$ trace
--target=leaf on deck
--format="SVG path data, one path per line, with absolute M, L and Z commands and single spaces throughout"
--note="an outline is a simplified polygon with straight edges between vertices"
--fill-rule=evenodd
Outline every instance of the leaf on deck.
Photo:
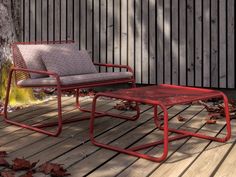
M 18 177 L 33 177 L 33 172 L 31 171 L 29 171 L 24 174 Z
M 136 106 L 137 105 L 133 102 L 127 101 L 121 101 L 121 102 L 116 104 L 114 107 L 114 109 L 126 111 L 126 110 L 133 111 L 137 109 Z
M 31 162 L 25 159 L 15 158 L 13 161 L 12 169 L 17 171 L 18 170 L 28 170 L 34 168 L 38 162 L 35 162 L 31 164 Z
M 186 118 L 180 115 L 177 116 L 178 121 L 182 122 L 187 120 L 186 119 Z
M 8 170 L 7 171 L 3 171 L 0 173 L 2 177 L 15 177 L 15 175 L 14 171 Z
M 53 163 L 49 163 L 47 162 L 43 164 L 39 167 L 39 171 L 44 173 L 45 174 L 51 174 L 51 176 L 56 177 L 62 177 L 71 175 L 68 173 L 67 172 L 60 164 Z

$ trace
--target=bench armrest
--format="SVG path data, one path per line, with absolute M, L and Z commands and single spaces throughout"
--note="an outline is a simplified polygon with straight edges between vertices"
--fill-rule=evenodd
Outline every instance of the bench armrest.
M 96 63 L 94 63 L 94 64 L 94 65 L 99 66 L 109 67 L 118 68 L 123 68 L 128 69 L 126 70 L 132 73 L 133 73 L 133 71 L 131 67 L 125 65 L 111 64 Z
M 10 73 L 19 71 L 21 72 L 32 73 L 39 74 L 43 74 L 54 77 L 55 78 L 57 82 L 57 83 L 58 88 L 61 84 L 60 78 L 58 74 L 54 72 L 46 71 L 35 70 L 22 68 L 14 67 L 12 67 Z

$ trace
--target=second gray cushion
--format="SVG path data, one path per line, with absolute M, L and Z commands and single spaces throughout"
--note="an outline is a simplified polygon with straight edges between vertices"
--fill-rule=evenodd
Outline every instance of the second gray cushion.
M 51 51 L 50 53 L 46 53 L 42 54 L 42 59 L 48 71 L 51 71 L 56 73 L 60 76 L 65 76 L 76 75 L 92 73 L 97 73 L 97 71 L 87 51 L 83 50 L 79 51 L 79 50 L 70 51 L 72 50 L 64 50 L 63 52 L 61 51 Z

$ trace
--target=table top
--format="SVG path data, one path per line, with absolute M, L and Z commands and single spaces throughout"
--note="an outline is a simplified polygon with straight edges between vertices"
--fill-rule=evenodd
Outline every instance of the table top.
M 150 86 L 134 88 L 125 89 L 121 89 L 116 91 L 112 91 L 100 93 L 100 95 L 120 99 L 125 99 L 127 100 L 150 104 L 158 104 L 160 103 L 166 106 L 170 106 L 172 105 L 189 103 L 194 101 L 201 100 L 205 100 L 209 99 L 213 97 L 222 97 L 223 93 L 219 91 L 215 90 L 206 89 L 190 87 L 178 86 L 172 85 L 162 84 L 160 85 Z

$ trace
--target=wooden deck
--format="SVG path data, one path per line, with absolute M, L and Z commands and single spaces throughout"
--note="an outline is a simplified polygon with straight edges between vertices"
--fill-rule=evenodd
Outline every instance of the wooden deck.
M 62 133 L 58 138 L 50 137 L 14 126 L 10 126 L 6 124 L 1 120 L 0 125 L 0 150 L 6 150 L 9 154 L 8 161 L 17 157 L 24 157 L 32 161 L 40 160 L 39 164 L 49 161 L 57 163 L 64 164 L 64 166 L 73 177 L 90 176 L 98 177 L 117 176 L 142 177 L 149 176 L 154 177 L 199 176 L 203 177 L 212 176 L 222 177 L 223 176 L 236 176 L 236 148 L 235 144 L 236 134 L 236 120 L 232 119 L 232 139 L 227 143 L 218 143 L 196 138 L 187 138 L 170 143 L 169 148 L 169 154 L 167 160 L 162 163 L 156 163 L 123 154 L 119 154 L 110 150 L 102 149 L 92 145 L 89 140 L 88 131 L 88 121 L 83 121 L 65 125 Z M 140 119 L 135 122 L 131 122 L 123 120 L 106 117 L 102 118 L 96 120 L 96 135 L 98 139 L 104 142 L 112 144 L 118 144 L 123 147 L 128 147 L 160 138 L 161 132 L 154 128 L 152 116 L 152 108 L 147 105 L 141 105 L 142 114 Z M 225 135 L 225 129 L 224 120 L 219 119 L 215 125 L 205 125 L 205 118 L 207 113 L 202 106 L 196 105 L 180 105 L 169 108 L 169 115 L 170 119 L 169 124 L 171 127 L 188 129 L 194 131 L 205 133 L 219 137 Z M 56 101 L 53 100 L 46 103 L 11 113 L 12 119 L 29 123 L 51 120 L 56 118 Z M 64 118 L 68 118 L 85 115 L 74 109 L 74 98 L 68 97 L 63 97 L 63 104 Z M 99 110 L 105 110 L 122 114 L 134 114 L 128 111 L 123 112 L 112 109 L 114 102 L 111 100 L 99 100 Z M 143 150 L 143 152 L 150 154 L 160 155 L 163 147 L 159 146 Z M 82 98 L 83 105 L 90 107 L 91 97 Z M 183 122 L 179 122 L 176 117 L 179 113 L 188 119 Z M 44 176 L 42 173 L 35 176 Z

